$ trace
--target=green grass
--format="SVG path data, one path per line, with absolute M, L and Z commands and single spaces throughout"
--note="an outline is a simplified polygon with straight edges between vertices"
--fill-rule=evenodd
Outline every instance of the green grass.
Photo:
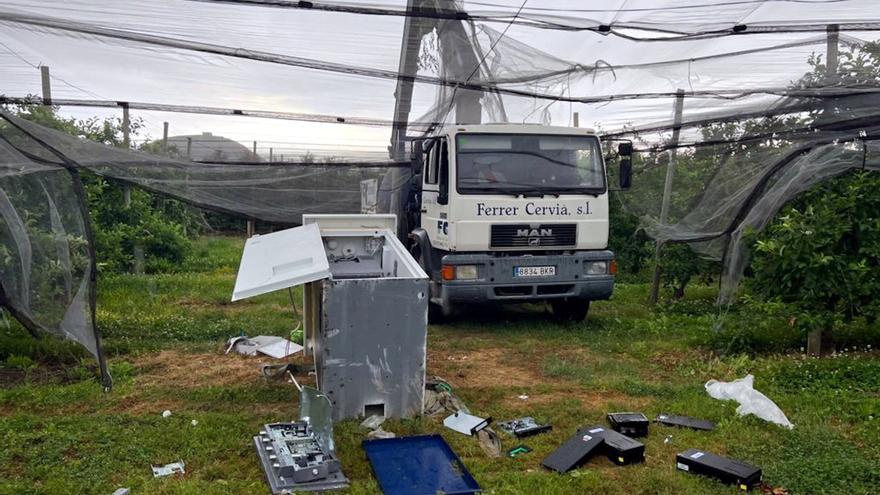
M 801 353 L 755 353 L 756 342 L 771 349 L 791 348 L 792 335 L 755 337 L 730 343 L 758 318 L 746 308 L 733 308 L 722 319 L 711 303 L 715 290 L 710 287 L 689 287 L 687 300 L 649 309 L 645 284 L 619 284 L 612 301 L 594 303 L 587 323 L 564 327 L 550 322 L 543 307 L 482 308 L 450 324 L 429 327 L 429 372 L 449 379 L 473 412 L 500 420 L 528 414 L 554 425 L 553 431 L 521 442 L 504 438 L 504 447 L 527 443 L 534 451 L 515 459 L 488 459 L 473 439 L 445 430 L 437 417 L 389 421 L 385 428 L 400 435 L 441 432 L 488 494 L 640 493 L 731 494 L 734 488 L 674 470 L 675 452 L 698 446 L 759 465 L 767 482 L 801 494 L 876 494 L 880 485 L 880 358 L 863 348 L 875 333 L 859 329 L 861 349 L 822 359 L 805 358 Z M 178 274 L 101 276 L 99 317 L 116 385 L 105 394 L 94 378 L 94 363 L 80 348 L 53 338 L 33 339 L 7 318 L 0 318 L 0 371 L 6 379 L 0 390 L 0 494 L 107 494 L 124 485 L 137 494 L 241 494 L 268 493 L 250 439 L 263 423 L 294 418 L 297 398 L 291 385 L 262 382 L 255 365 L 240 357 L 222 355 L 223 340 L 237 334 L 287 334 L 295 325 L 286 291 L 229 304 L 242 240 L 223 238 L 201 238 Z M 651 417 L 662 411 L 716 420 L 719 428 L 709 433 L 651 425 L 645 464 L 617 468 L 599 457 L 570 474 L 558 475 L 542 469 L 539 461 L 582 425 L 599 423 L 610 410 L 641 410 Z M 752 372 L 756 387 L 774 400 L 797 426 L 791 432 L 751 417 L 737 417 L 735 403 L 712 400 L 702 388 L 706 380 L 738 378 Z M 337 423 L 335 435 L 345 474 L 352 480 L 351 494 L 379 493 L 360 445 L 366 434 L 354 420 Z M 149 465 L 185 460 L 188 474 L 180 479 L 153 479 Z M 164 408 L 174 411 L 170 418 L 160 417 Z M 716 351 L 741 349 L 749 354 Z M 189 361 L 203 364 L 181 369 Z M 293 293 L 299 307 L 301 293 Z

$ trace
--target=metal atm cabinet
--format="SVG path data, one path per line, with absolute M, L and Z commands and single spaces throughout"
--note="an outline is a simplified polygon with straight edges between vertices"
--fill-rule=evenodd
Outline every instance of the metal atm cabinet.
M 374 415 L 404 418 L 422 414 L 425 381 L 428 292 L 428 277 L 395 236 L 396 220 L 395 215 L 303 215 L 303 226 L 249 239 L 245 247 L 232 300 L 304 284 L 304 317 L 307 352 L 314 356 L 318 389 L 331 400 L 333 420 Z

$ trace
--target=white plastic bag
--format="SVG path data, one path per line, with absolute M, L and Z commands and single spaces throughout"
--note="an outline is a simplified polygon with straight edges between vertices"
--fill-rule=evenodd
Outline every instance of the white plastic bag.
M 754 377 L 750 374 L 745 377 L 731 382 L 722 382 L 715 380 L 709 380 L 705 385 L 706 391 L 711 397 L 721 400 L 736 400 L 740 405 L 737 409 L 737 413 L 742 416 L 753 414 L 762 419 L 772 422 L 789 429 L 794 427 L 780 408 L 771 400 L 762 393 L 753 388 Z

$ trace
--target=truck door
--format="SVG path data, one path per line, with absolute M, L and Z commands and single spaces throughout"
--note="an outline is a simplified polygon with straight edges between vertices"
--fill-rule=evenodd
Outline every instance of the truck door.
M 425 169 L 423 173 L 421 216 L 421 226 L 427 231 L 433 247 L 448 249 L 448 238 L 449 228 L 447 219 L 449 188 L 449 168 L 448 141 L 443 137 L 430 142 L 427 147 L 425 163 Z

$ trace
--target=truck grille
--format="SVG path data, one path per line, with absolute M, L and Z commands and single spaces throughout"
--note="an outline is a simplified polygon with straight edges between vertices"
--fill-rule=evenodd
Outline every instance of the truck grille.
M 491 226 L 490 248 L 532 248 L 555 247 L 575 247 L 577 232 L 575 224 L 496 224 Z

